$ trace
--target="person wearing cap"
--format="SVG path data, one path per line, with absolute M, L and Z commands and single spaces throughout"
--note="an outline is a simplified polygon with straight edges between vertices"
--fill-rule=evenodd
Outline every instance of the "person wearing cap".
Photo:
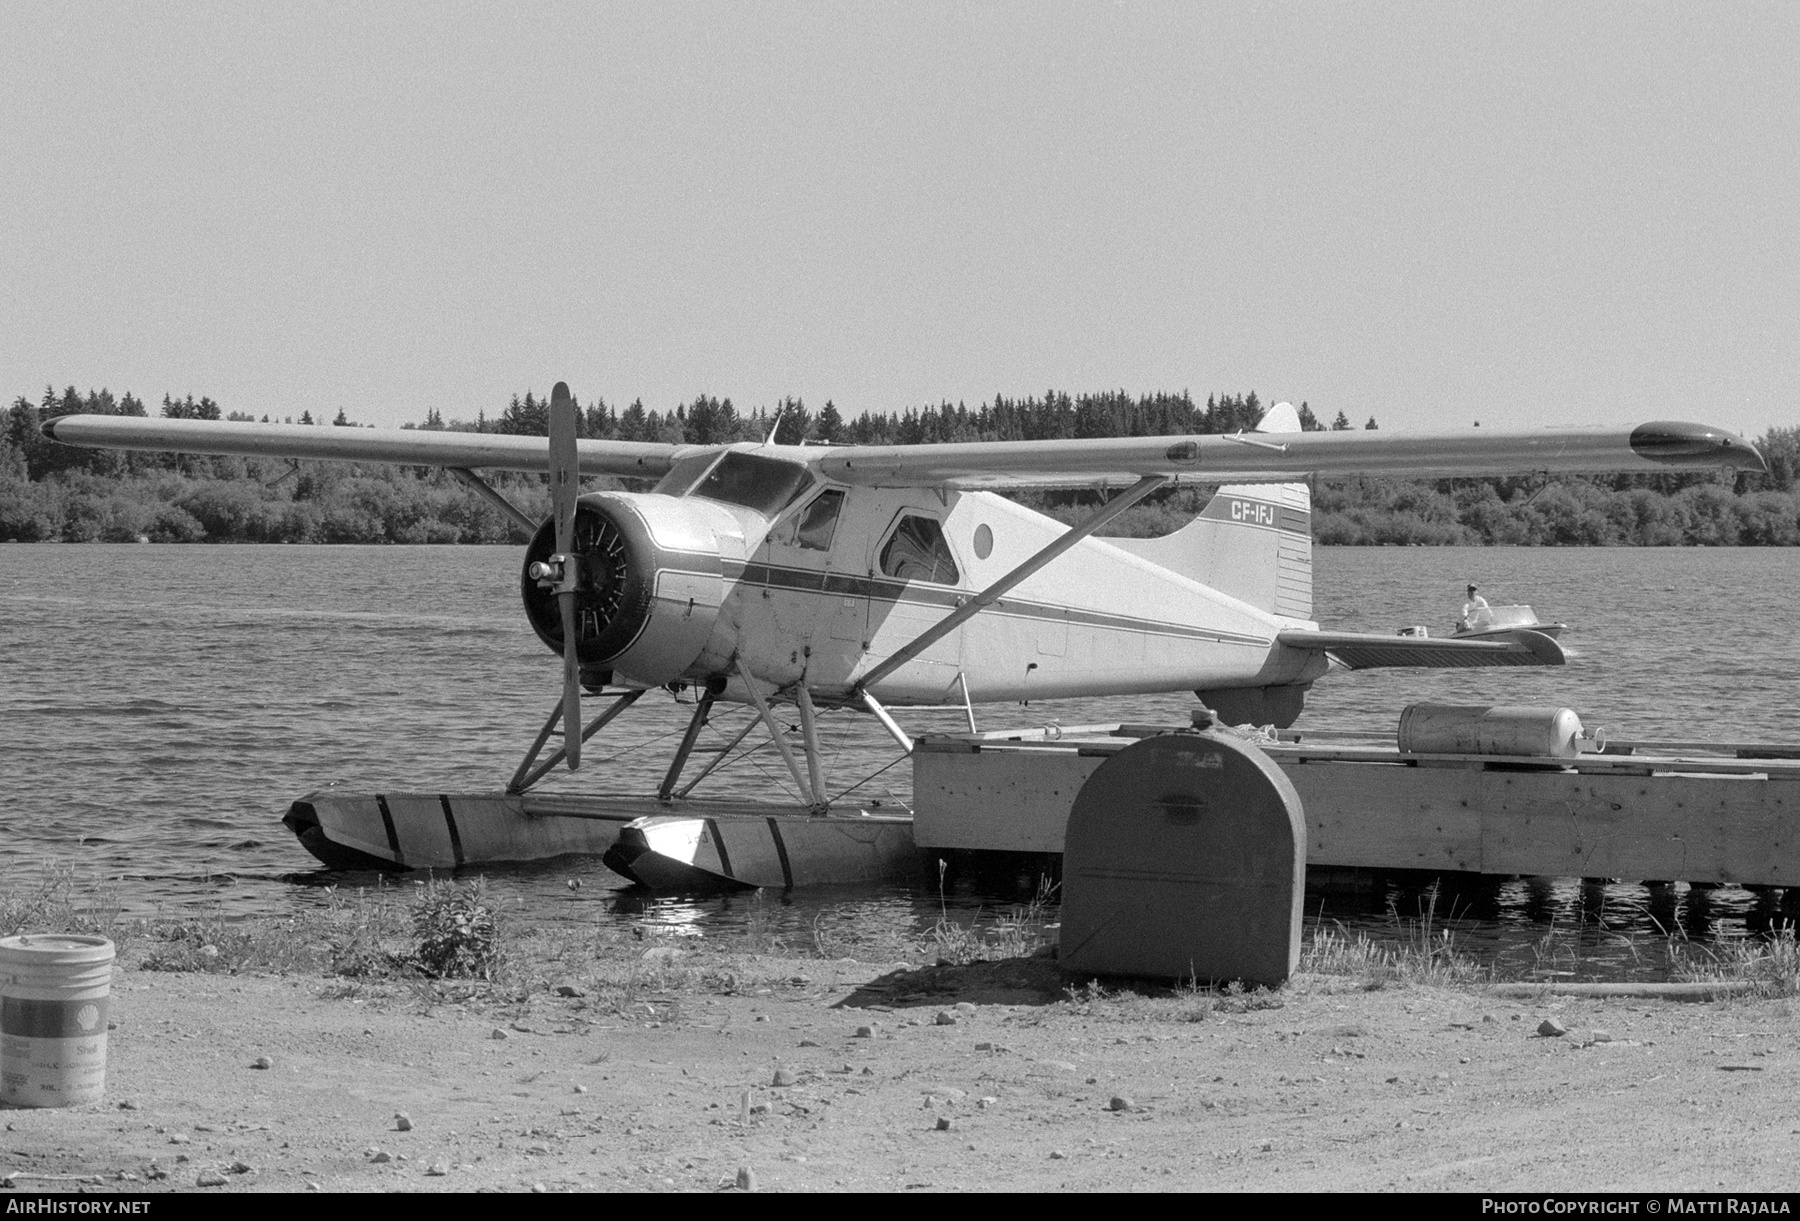
M 1485 625 L 1488 618 L 1489 603 L 1477 592 L 1477 586 L 1470 584 L 1467 588 L 1467 599 L 1462 610 L 1462 618 L 1458 626 L 1460 630 L 1476 630 Z

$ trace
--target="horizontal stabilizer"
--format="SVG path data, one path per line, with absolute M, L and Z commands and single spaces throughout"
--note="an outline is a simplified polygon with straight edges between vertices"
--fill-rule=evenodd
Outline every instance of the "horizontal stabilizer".
M 1457 668 L 1469 667 L 1563 665 L 1567 658 L 1557 641 L 1542 633 L 1523 629 L 1479 641 L 1360 633 L 1289 630 L 1278 633 L 1277 642 L 1289 648 L 1324 651 L 1343 666 L 1353 670 L 1386 667 Z

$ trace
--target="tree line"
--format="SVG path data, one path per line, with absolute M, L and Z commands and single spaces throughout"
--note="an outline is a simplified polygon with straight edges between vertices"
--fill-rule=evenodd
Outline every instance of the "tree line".
M 68 413 L 149 416 L 142 399 L 47 387 L 37 402 L 20 395 L 0 419 L 0 541 L 83 541 L 363 543 L 491 543 L 524 541 L 519 528 L 440 469 L 81 449 L 53 443 L 40 434 L 41 421 Z M 1800 428 L 1774 428 L 1756 443 L 1770 462 L 1770 474 L 1723 477 L 1712 472 L 1416 481 L 1353 478 L 1321 479 L 1314 486 L 1314 538 L 1327 544 L 1800 545 Z M 829 400 L 816 413 L 794 398 L 744 413 L 727 398 L 702 395 L 669 411 L 577 402 L 585 437 L 700 444 L 773 438 L 784 443 L 908 444 L 1226 433 L 1254 427 L 1265 407 L 1256 394 L 1214 394 L 1198 404 L 1188 394 L 1068 393 L 1049 389 L 1042 396 L 995 397 L 972 408 L 959 402 L 846 418 Z M 528 391 L 491 415 L 449 420 L 435 407 L 409 428 L 545 436 L 549 401 Z M 1204 503 L 1208 490 L 1182 487 L 1152 497 L 1115 521 L 1112 533 L 1150 535 L 1178 528 Z M 156 414 L 169 418 L 259 422 L 209 399 L 164 395 Z M 548 498 L 541 476 L 491 472 L 490 479 L 530 515 L 547 514 Z M 1082 514 L 1095 492 L 1031 492 L 1018 498 L 1065 520 Z M 1303 402 L 1298 413 L 1308 430 L 1357 428 L 1341 410 L 1327 425 Z M 307 411 L 280 422 L 354 428 L 342 407 L 329 423 Z

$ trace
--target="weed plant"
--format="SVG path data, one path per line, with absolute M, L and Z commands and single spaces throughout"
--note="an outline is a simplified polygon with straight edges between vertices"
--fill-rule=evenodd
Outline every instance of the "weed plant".
M 117 944 L 126 938 L 132 929 L 119 919 L 122 906 L 116 888 L 109 884 L 79 877 L 74 866 L 63 862 L 49 862 L 41 879 L 27 889 L 0 891 L 0 937 L 30 933 L 70 933 L 110 937 Z
M 496 980 L 505 963 L 498 918 L 481 878 L 466 886 L 434 879 L 416 885 L 410 904 L 401 901 L 395 888 L 381 885 L 344 895 L 329 887 L 323 909 L 303 912 L 284 919 L 232 920 L 221 911 L 150 928 L 154 943 L 140 964 L 147 970 L 236 974 L 248 971 L 316 973 L 356 980 L 416 973 L 434 979 Z
M 466 886 L 431 879 L 420 885 L 413 905 L 412 922 L 416 945 L 410 959 L 425 976 L 436 978 L 495 980 L 505 963 L 496 911 L 487 894 L 483 877 Z

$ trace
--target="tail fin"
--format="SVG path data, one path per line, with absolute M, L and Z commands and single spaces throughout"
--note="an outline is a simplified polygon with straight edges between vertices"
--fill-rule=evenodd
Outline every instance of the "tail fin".
M 1170 535 L 1153 539 L 1109 539 L 1113 544 L 1263 610 L 1286 617 L 1310 621 L 1313 615 L 1310 492 L 1306 483 L 1270 485 L 1223 485 L 1192 522 Z M 1265 413 L 1257 428 L 1258 433 L 1300 432 L 1298 416 L 1291 404 L 1279 403 Z

